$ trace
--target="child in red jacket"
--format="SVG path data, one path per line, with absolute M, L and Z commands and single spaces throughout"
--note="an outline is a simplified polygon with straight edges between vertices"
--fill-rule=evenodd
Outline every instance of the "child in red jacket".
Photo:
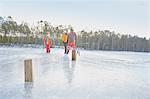
M 45 37 L 44 38 L 44 43 L 46 50 L 47 53 L 50 53 L 50 48 L 52 44 L 52 41 L 49 35 L 48 36 L 48 32 L 47 32 Z

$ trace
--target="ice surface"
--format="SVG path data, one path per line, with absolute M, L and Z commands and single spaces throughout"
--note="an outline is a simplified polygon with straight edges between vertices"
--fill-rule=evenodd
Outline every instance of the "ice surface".
M 63 55 L 63 49 L 55 49 L 57 48 L 52 49 L 51 53 L 49 54 L 44 53 L 43 49 L 27 48 L 0 48 L 0 99 L 150 99 L 150 53 L 123 52 L 99 51 L 87 51 L 81 50 L 76 62 L 71 62 L 71 54 L 67 55 Z M 24 59 L 30 59 L 30 57 L 33 61 L 33 71 L 34 83 L 24 83 Z

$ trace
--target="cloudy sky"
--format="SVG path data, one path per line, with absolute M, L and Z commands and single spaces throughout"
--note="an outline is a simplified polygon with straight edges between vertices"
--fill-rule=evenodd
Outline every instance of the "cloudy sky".
M 16 22 L 26 21 L 30 24 L 36 23 L 39 20 L 46 20 L 50 22 L 55 25 L 60 25 L 58 24 L 66 25 L 70 25 L 70 24 L 74 27 L 76 31 L 79 31 L 83 29 L 90 30 L 108 30 L 115 31 L 118 33 L 137 35 L 141 37 L 150 37 L 150 4 L 149 0 L 1 0 L 0 3 L 0 16 L 12 16 L 14 20 L 18 21 Z

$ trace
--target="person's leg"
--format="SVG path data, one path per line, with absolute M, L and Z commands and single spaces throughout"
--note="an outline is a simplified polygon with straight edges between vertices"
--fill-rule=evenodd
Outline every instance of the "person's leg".
M 63 42 L 65 51 L 64 53 L 66 54 L 67 52 L 67 47 L 65 42 Z
M 46 51 L 48 54 L 48 44 L 46 44 Z
M 72 42 L 73 51 L 74 50 L 76 49 L 76 45 L 75 42 Z
M 48 53 L 50 53 L 50 46 L 48 44 Z
M 67 46 L 65 46 L 65 55 L 67 52 Z
M 68 41 L 68 44 L 67 53 L 68 55 L 70 48 L 71 44 L 72 43 Z
M 48 50 L 50 54 L 50 47 Z
M 49 43 L 48 48 L 49 53 L 50 53 L 50 49 L 51 45 Z
M 48 44 L 46 44 L 46 52 L 49 53 L 50 51 L 50 45 Z

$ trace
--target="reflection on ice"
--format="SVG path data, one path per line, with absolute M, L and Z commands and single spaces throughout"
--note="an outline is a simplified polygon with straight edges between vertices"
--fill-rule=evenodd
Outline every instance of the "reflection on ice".
M 70 61 L 68 56 L 66 56 L 68 55 L 64 56 L 63 67 L 65 76 L 67 79 L 69 84 L 70 83 L 71 83 L 74 77 L 74 73 L 76 62 L 77 61 Z
M 25 82 L 24 85 L 24 90 L 25 94 L 24 98 L 27 99 L 33 99 L 32 95 L 33 83 L 31 82 Z

